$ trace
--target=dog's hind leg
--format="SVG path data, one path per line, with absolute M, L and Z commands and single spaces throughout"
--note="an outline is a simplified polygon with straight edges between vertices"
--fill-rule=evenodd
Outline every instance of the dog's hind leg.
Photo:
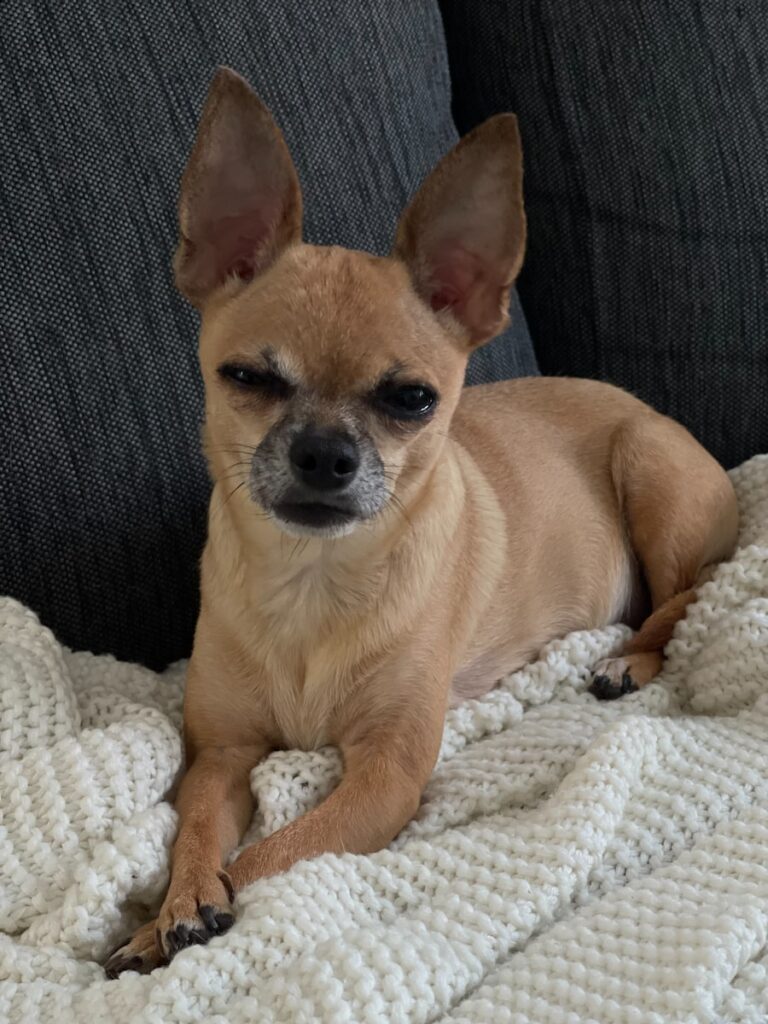
M 621 656 L 601 661 L 596 665 L 591 691 L 597 698 L 610 700 L 636 690 L 652 680 L 660 672 L 663 660 L 662 651 L 671 638 L 675 624 L 685 615 L 686 607 L 697 598 L 693 588 L 675 595 L 653 612 L 643 623 L 638 631 L 626 645 Z
M 591 692 L 601 699 L 615 699 L 650 682 L 661 670 L 663 649 L 671 638 L 675 623 L 685 615 L 686 608 L 697 597 L 694 588 L 703 569 L 730 556 L 737 542 L 738 514 L 734 491 L 725 470 L 679 425 L 657 414 L 645 413 L 620 426 L 614 444 L 612 467 L 615 484 L 631 545 L 640 565 L 651 601 L 651 613 L 618 657 L 605 660 L 596 667 Z

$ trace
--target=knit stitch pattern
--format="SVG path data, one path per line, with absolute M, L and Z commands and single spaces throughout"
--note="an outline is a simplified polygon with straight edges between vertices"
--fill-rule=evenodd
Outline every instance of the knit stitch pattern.
M 389 1024 L 435 1021 L 457 1024 L 664 1024 L 711 1021 L 748 1024 L 768 1021 L 768 456 L 759 456 L 732 472 L 743 519 L 735 559 L 719 567 L 674 633 L 660 681 L 613 703 L 599 703 L 587 692 L 591 665 L 616 652 L 628 632 L 622 627 L 576 633 L 547 645 L 537 662 L 505 678 L 496 690 L 448 712 L 441 755 L 417 817 L 387 850 L 371 856 L 327 855 L 251 886 L 237 897 L 237 921 L 229 934 L 183 952 L 154 974 L 107 981 L 98 962 L 160 905 L 166 883 L 176 816 L 165 798 L 182 766 L 180 726 L 184 665 L 158 676 L 145 669 L 62 648 L 30 611 L 7 599 L 0 606 L 0 1022 L 219 1024 Z M 259 806 L 247 841 L 268 834 L 318 802 L 337 782 L 341 764 L 336 751 L 275 753 L 252 773 L 252 787 Z

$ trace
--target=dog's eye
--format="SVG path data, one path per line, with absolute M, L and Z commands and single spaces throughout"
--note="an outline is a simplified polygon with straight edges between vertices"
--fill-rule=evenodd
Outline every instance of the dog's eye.
M 428 415 L 434 408 L 437 401 L 437 394 L 426 385 L 385 383 L 376 390 L 376 402 L 390 416 L 400 419 L 415 419 Z
M 218 371 L 219 375 L 225 379 L 231 381 L 242 388 L 256 390 L 264 394 L 278 399 L 290 397 L 294 389 L 292 384 L 271 370 L 251 367 L 241 364 L 223 364 Z

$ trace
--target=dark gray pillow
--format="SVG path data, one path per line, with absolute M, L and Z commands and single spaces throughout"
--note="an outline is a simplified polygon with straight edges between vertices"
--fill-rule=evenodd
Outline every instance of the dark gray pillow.
M 768 16 L 765 4 L 694 0 L 593 0 L 442 0 L 455 97 L 454 114 L 461 132 L 502 108 L 518 111 L 525 146 L 529 249 L 519 288 L 542 372 L 597 377 L 621 384 L 683 422 L 728 466 L 768 447 Z
M 30 604 L 65 643 L 159 666 L 188 653 L 197 607 L 197 562 L 204 537 L 208 483 L 198 444 L 202 394 L 196 359 L 196 317 L 174 291 L 169 267 L 176 238 L 176 189 L 214 66 L 227 63 L 247 76 L 276 113 L 290 142 L 305 190 L 307 238 L 386 252 L 397 215 L 420 180 L 456 137 L 449 110 L 449 81 L 437 5 L 396 0 L 350 0 L 342 3 L 260 0 L 218 4 L 202 0 L 127 5 L 113 0 L 81 0 L 77 4 L 10 0 L 4 5 L 0 42 L 0 232 L 0 536 L 0 589 Z M 521 318 L 518 333 L 479 358 L 473 370 L 478 378 L 536 369 Z

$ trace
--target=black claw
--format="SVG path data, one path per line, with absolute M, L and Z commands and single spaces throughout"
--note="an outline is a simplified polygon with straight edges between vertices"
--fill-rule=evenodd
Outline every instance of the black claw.
M 211 935 L 219 935 L 229 930 L 234 922 L 234 916 L 230 913 L 218 911 L 216 908 L 210 905 L 204 905 L 199 908 L 200 916 Z
M 116 958 L 117 956 L 129 943 L 125 940 L 124 940 L 111 950 L 107 956 L 107 963 Z
M 606 675 L 595 676 L 589 690 L 597 699 L 604 700 L 615 700 L 629 693 L 637 691 L 637 686 L 629 673 L 625 671 L 622 675 L 620 683 L 617 683 Z
M 118 978 L 120 974 L 126 971 L 140 971 L 143 965 L 143 960 L 141 956 L 135 956 L 128 958 L 121 956 L 113 955 L 108 961 L 104 968 L 106 976 L 109 980 L 114 980 Z
M 188 944 L 189 928 L 183 924 L 178 924 L 166 934 L 166 945 L 171 956 L 173 956 Z
M 216 921 L 218 928 L 218 934 L 222 934 L 228 931 L 233 925 L 235 920 L 234 915 L 227 913 L 221 913 L 216 916 Z
M 217 934 L 216 917 L 216 912 L 214 907 L 210 905 L 203 905 L 199 907 L 199 914 L 208 931 L 213 934 Z
M 207 906 L 200 908 L 200 915 L 204 923 L 204 928 L 192 928 L 185 924 L 179 924 L 166 933 L 165 944 L 168 950 L 168 955 L 170 959 L 182 950 L 193 945 L 205 945 L 213 935 L 219 934 L 227 928 L 221 928 L 221 917 L 230 918 L 230 925 L 233 920 L 232 915 L 223 914 L 217 914 L 213 907 Z
M 116 980 L 120 974 L 122 963 L 122 961 L 116 961 L 114 962 L 110 961 L 104 966 L 105 975 L 108 980 Z

